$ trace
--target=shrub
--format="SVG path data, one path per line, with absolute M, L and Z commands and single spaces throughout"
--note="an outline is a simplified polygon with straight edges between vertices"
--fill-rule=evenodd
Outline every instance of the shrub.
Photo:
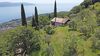
M 50 35 L 54 33 L 54 31 L 53 27 L 49 26 L 47 26 L 43 29 L 47 32 L 46 33 Z
M 40 38 L 38 31 L 36 31 L 32 28 L 27 28 L 23 27 L 19 30 L 21 31 L 17 31 L 15 32 L 17 33 L 13 34 L 12 38 L 13 36 L 11 43 L 12 43 L 11 46 L 12 44 L 11 50 L 12 48 L 15 52 L 18 48 L 22 48 L 24 53 L 26 50 L 26 54 L 28 54 L 32 52 L 32 51 L 36 51 L 40 50 L 40 43 L 39 36 Z M 17 27 L 17 29 L 18 29 L 18 28 Z M 15 53 L 16 55 L 16 52 Z

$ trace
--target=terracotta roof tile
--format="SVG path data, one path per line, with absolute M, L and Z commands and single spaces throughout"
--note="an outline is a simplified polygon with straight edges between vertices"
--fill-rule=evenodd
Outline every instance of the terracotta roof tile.
M 54 18 L 50 21 L 55 22 L 55 21 L 61 23 L 65 23 L 68 19 L 64 18 Z M 55 19 L 56 19 L 57 20 L 55 20 Z

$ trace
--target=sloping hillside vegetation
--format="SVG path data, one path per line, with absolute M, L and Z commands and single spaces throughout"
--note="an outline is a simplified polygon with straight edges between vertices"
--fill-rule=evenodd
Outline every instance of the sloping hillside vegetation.
M 42 18 L 39 18 L 40 29 L 36 30 L 33 26 L 32 28 L 30 22 L 27 27 L 25 26 L 19 26 L 13 29 L 10 29 L 1 33 L 0 34 L 0 56 L 15 56 L 19 54 L 23 55 L 24 56 L 26 55 L 31 56 L 100 56 L 100 2 L 96 0 L 86 0 L 78 6 L 74 7 L 68 14 L 63 13 L 58 15 L 58 17 L 62 17 L 69 16 L 70 20 L 71 20 L 68 25 L 59 26 L 57 27 L 49 25 L 50 21 L 53 15 L 49 16 L 48 15 L 44 17 L 40 16 L 38 16 Z

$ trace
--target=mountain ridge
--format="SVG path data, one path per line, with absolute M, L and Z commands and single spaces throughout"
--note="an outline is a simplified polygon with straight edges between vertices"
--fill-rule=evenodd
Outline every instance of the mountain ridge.
M 15 2 L 0 2 L 0 7 L 9 7 L 16 6 L 20 6 L 21 3 L 19 2 L 13 3 Z M 24 2 L 23 4 L 26 6 L 29 5 L 35 5 L 31 3 Z

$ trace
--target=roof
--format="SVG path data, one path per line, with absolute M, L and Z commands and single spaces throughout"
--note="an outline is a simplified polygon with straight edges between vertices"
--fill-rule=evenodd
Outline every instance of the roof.
M 66 23 L 67 20 L 68 22 L 68 19 L 66 18 L 54 18 L 50 21 L 55 22 L 62 23 Z

